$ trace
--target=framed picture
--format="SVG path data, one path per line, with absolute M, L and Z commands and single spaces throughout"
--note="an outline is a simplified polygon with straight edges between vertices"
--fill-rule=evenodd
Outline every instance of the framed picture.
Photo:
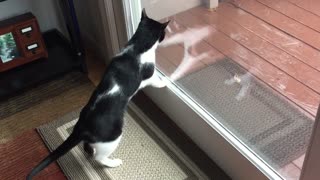
M 5 63 L 10 62 L 10 61 L 19 57 L 20 57 L 20 52 L 19 54 L 18 48 L 12 33 L 11 32 L 1 35 L 0 36 L 0 58 L 3 63 Z

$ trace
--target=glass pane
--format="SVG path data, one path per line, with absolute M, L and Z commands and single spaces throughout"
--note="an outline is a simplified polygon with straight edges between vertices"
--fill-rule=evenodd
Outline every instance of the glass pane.
M 171 20 L 167 30 L 167 35 L 157 52 L 157 67 L 180 88 L 209 113 L 252 151 L 285 178 L 298 179 L 300 174 L 320 99 L 320 33 L 320 28 L 316 22 L 320 21 L 320 16 L 316 15 L 320 7 L 305 6 L 304 1 L 241 0 L 221 1 L 217 9 L 208 9 L 203 0 L 151 0 L 141 0 L 142 6 L 146 8 L 147 14 L 152 18 L 163 22 Z

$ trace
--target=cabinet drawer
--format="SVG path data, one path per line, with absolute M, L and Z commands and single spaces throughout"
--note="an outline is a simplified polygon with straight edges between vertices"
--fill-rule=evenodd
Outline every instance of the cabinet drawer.
M 32 57 L 36 55 L 44 53 L 45 51 L 43 44 L 42 45 L 41 41 L 35 41 L 37 42 L 28 43 L 24 45 L 23 44 L 24 53 L 26 57 Z
M 21 42 L 29 42 L 33 40 L 40 38 L 38 37 L 40 33 L 38 30 L 36 21 L 29 21 L 31 22 L 27 22 L 16 27 L 15 30 L 16 33 L 20 35 L 18 36 Z

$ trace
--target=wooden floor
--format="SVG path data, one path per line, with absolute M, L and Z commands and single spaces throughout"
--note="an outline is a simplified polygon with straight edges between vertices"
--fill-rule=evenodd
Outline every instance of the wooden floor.
M 158 67 L 168 75 L 173 77 L 172 73 L 182 64 L 188 64 L 180 66 L 184 69 L 182 76 L 192 72 L 196 71 L 224 58 L 230 58 L 246 69 L 255 77 L 273 89 L 278 94 L 288 100 L 288 102 L 299 109 L 314 120 L 320 101 L 320 1 L 316 0 L 305 0 L 301 1 L 295 0 L 234 0 L 221 2 L 215 11 L 210 11 L 204 7 L 197 7 L 167 18 L 171 20 L 168 30 L 168 35 L 164 43 L 164 47 L 158 49 L 157 58 Z M 294 179 L 299 176 L 302 166 L 304 155 L 298 159 L 279 171 Z M 186 48 L 189 43 L 193 45 Z M 170 42 L 175 42 L 172 46 Z
M 35 165 L 39 162 L 48 154 L 48 150 L 41 139 L 36 130 L 28 130 L 9 142 L 4 144 L 0 144 L 0 148 L 1 152 L 0 157 L 2 163 L 0 165 L 0 179 L 7 180 L 12 179 L 23 180 Z M 41 179 L 52 180 L 66 180 L 66 178 L 60 169 L 57 163 L 52 163 L 49 167 L 45 169 L 37 175 L 34 179 L 41 180 Z
M 25 179 L 28 172 L 48 154 L 48 150 L 39 135 L 35 129 L 42 124 L 48 123 L 57 118 L 46 118 L 51 110 L 53 106 L 67 107 L 63 110 L 62 110 L 56 114 L 58 117 L 64 114 L 80 107 L 87 102 L 91 92 L 84 92 L 84 98 L 79 98 L 82 100 L 75 100 L 76 98 L 71 99 L 70 95 L 67 93 L 62 94 L 63 97 L 55 97 L 45 103 L 40 104 L 42 109 L 49 108 L 46 112 L 33 112 L 36 110 L 25 110 L 24 113 L 41 113 L 38 120 L 34 120 L 31 122 L 21 122 L 22 118 L 17 115 L 13 117 L 8 121 L 5 119 L 0 119 L 0 158 L 1 162 L 0 167 L 0 180 L 18 179 L 20 180 Z M 100 80 L 105 68 L 105 64 L 98 58 L 94 56 L 91 52 L 87 52 L 88 77 L 96 85 Z M 54 163 L 37 175 L 34 179 L 57 180 L 63 180 L 67 179 L 57 164 L 58 163 Z M 15 131 L 10 131 L 10 129 L 15 129 Z
M 165 71 L 169 75 L 173 73 L 181 63 L 182 59 L 186 58 L 185 53 L 187 52 L 189 56 L 187 57 L 191 62 L 182 75 L 198 70 L 226 57 L 233 60 L 245 68 L 258 79 L 266 84 L 287 99 L 289 103 L 299 108 L 314 119 L 320 100 L 320 0 L 234 0 L 220 3 L 216 11 L 209 11 L 203 7 L 197 7 L 170 17 L 171 21 L 168 34 L 169 38 L 188 29 L 193 28 L 199 29 L 206 27 L 210 34 L 198 43 L 185 50 L 185 44 L 182 43 L 158 49 L 157 59 L 157 63 L 160 69 Z M 296 179 L 300 173 L 304 157 L 303 156 L 279 170 L 289 178 Z M 97 84 L 104 68 L 99 62 L 89 63 L 89 68 L 95 68 L 99 70 L 95 71 L 89 71 L 89 77 Z M 65 179 L 56 165 L 52 165 L 50 179 Z M 31 140 L 40 142 L 32 131 L 26 129 L 26 133 L 19 136 L 18 140 L 29 136 Z M 199 37 L 194 33 L 183 34 L 182 39 L 192 42 Z M 46 153 L 46 148 L 39 150 L 39 157 Z M 16 161 L 15 165 L 27 162 L 21 159 Z M 17 148 L 14 152 L 19 151 L 23 152 L 25 151 Z M 49 172 L 43 172 L 44 175 Z

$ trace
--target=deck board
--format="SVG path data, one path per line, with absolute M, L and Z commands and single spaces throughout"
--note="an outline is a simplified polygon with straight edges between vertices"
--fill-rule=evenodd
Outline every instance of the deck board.
M 320 16 L 320 1 L 318 0 L 287 0 L 290 2 L 310 12 L 316 15 Z
M 170 46 L 161 48 L 158 48 L 159 53 L 164 57 L 171 60 L 171 61 L 175 66 L 179 66 L 183 58 L 184 51 L 182 47 L 179 45 L 174 45 Z
M 184 48 L 183 46 L 179 45 L 174 45 L 167 47 L 159 48 L 158 51 L 164 58 L 168 59 L 178 68 L 182 62 L 185 57 Z M 185 68 L 181 69 L 179 73 L 182 73 L 178 77 L 184 76 L 193 72 L 197 71 L 206 67 L 206 66 L 201 60 L 193 62 L 189 62 L 191 61 L 189 59 L 188 62 L 190 64 L 186 64 Z
M 232 3 L 238 7 L 269 23 L 287 33 L 291 35 L 317 49 L 320 50 L 320 33 L 284 15 L 272 9 L 257 1 L 253 0 L 233 0 Z
M 162 54 L 158 52 L 157 54 L 156 52 L 156 60 L 157 58 L 156 64 L 157 68 L 158 68 L 164 73 L 168 76 L 172 74 L 174 72 L 177 67 L 177 66 L 174 65 L 171 61 L 172 60 L 167 60 Z
M 319 61 L 320 57 L 320 52 L 316 49 L 301 41 L 293 37 L 271 25 L 244 11 L 228 3 L 221 3 L 218 8 L 216 12 L 224 14 L 224 16 L 229 18 L 229 19 L 245 28 L 254 33 L 263 39 L 271 43 L 277 47 L 290 54 L 311 67 L 316 69 L 320 71 L 320 65 Z
M 276 90 L 300 107 L 311 114 L 315 115 L 318 105 L 320 101 L 320 95 L 310 89 L 300 82 L 285 73 L 277 68 L 273 65 L 269 63 L 264 59 L 252 52 L 223 33 L 218 30 L 220 29 L 215 29 L 214 26 L 209 27 L 213 33 L 205 39 L 205 42 L 212 46 L 213 49 L 215 49 L 226 56 L 232 59 L 241 65 L 272 88 Z M 177 14 L 172 18 L 175 24 L 182 26 L 190 28 L 195 27 L 208 26 L 208 24 L 200 18 L 192 14 L 190 10 L 185 12 Z M 167 60 L 173 59 L 177 59 L 172 61 L 177 62 L 178 57 L 173 54 L 177 51 L 173 50 L 169 52 L 162 51 L 163 55 L 167 55 Z M 287 84 L 287 86 L 284 90 L 282 84 Z
M 317 15 L 308 11 L 307 10 L 300 7 L 285 0 L 276 0 L 278 1 L 270 0 L 259 0 L 257 1 L 271 8 L 288 17 L 293 19 L 298 22 L 299 22 L 304 25 L 309 27 L 318 32 L 320 32 L 320 16 Z
M 318 108 L 320 100 L 320 50 L 320 1 L 315 3 L 313 8 L 309 5 L 316 1 L 314 0 L 301 1 L 295 0 L 281 0 L 277 1 L 267 0 L 234 0 L 219 3 L 219 7 L 214 12 L 210 11 L 203 7 L 197 7 L 177 14 L 168 18 L 172 20 L 169 26 L 169 37 L 182 33 L 188 29 L 208 27 L 210 34 L 201 41 L 191 47 L 188 52 L 196 56 L 208 52 L 213 59 L 205 58 L 198 64 L 208 66 L 218 60 L 226 57 L 231 59 L 249 71 L 258 79 L 263 82 L 271 88 L 283 95 L 288 102 L 314 118 Z M 165 60 L 165 64 L 171 64 L 171 72 L 178 67 L 183 57 L 184 52 L 183 45 L 180 41 L 180 44 L 167 47 L 159 50 L 160 61 Z M 282 174 L 289 178 L 298 178 L 301 172 L 304 155 L 279 170 Z M 196 33 L 189 36 L 196 37 Z
M 207 23 L 212 25 L 221 32 L 232 39 L 245 47 L 252 52 L 256 54 L 271 64 L 280 69 L 287 74 L 302 83 L 314 90 L 318 93 L 320 93 L 320 79 L 315 77 L 320 77 L 320 72 L 308 66 L 289 54 L 278 48 L 269 42 L 264 40 L 258 36 L 235 23 L 226 18 L 223 13 L 221 14 L 214 12 L 203 11 L 203 8 L 195 8 L 189 11 Z M 282 84 L 285 86 L 287 84 Z

